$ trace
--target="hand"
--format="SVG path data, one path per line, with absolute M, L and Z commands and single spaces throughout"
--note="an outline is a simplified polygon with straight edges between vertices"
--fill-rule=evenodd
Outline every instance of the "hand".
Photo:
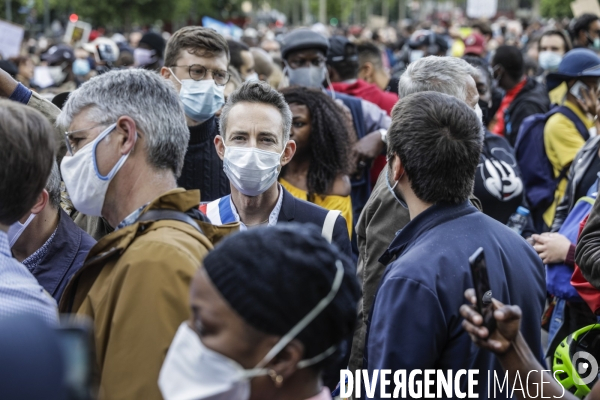
M 461 306 L 460 313 L 463 318 L 462 326 L 469 335 L 474 343 L 481 348 L 487 349 L 497 354 L 503 354 L 510 349 L 519 332 L 521 317 L 521 309 L 517 306 L 505 305 L 493 298 L 494 314 L 496 321 L 496 330 L 490 335 L 487 328 L 483 327 L 483 317 L 478 313 L 474 307 L 476 300 L 474 289 L 469 289 L 465 291 L 465 297 L 471 305 L 465 304 Z
M 590 88 L 582 88 L 580 92 L 583 98 L 583 101 L 577 98 L 577 101 L 581 107 L 584 111 L 590 114 L 594 117 L 598 115 L 598 91 Z
M 529 236 L 526 240 L 532 247 L 534 246 L 536 242 L 533 237 L 534 236 Z
M 357 159 L 357 164 L 360 168 L 360 165 L 365 166 L 369 163 L 375 158 L 382 153 L 384 148 L 384 144 L 381 138 L 381 134 L 379 131 L 375 131 L 368 134 L 358 141 L 354 146 L 353 151 Z
M 540 236 L 535 234 L 532 236 L 535 242 L 533 247 L 545 264 L 555 264 L 564 262 L 567 256 L 571 243 L 565 236 L 558 233 L 544 233 Z

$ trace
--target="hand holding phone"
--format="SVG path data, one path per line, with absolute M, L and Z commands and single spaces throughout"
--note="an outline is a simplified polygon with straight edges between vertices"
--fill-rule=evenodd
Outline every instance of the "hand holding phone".
M 483 318 L 483 324 L 488 330 L 490 334 L 496 329 L 496 321 L 493 315 L 494 311 L 492 300 L 492 293 L 489 281 L 486 262 L 483 248 L 480 247 L 469 259 L 472 277 L 477 300 L 476 308 Z
M 593 116 L 597 115 L 598 92 L 594 90 L 587 85 L 581 81 L 576 81 L 574 85 L 570 88 L 569 93 L 575 97 L 583 110 Z

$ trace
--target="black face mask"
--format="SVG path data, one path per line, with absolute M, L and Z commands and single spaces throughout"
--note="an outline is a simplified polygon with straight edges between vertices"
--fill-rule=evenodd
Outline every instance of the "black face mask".
M 483 121 L 482 121 L 485 128 L 489 124 L 491 117 L 489 114 L 489 107 L 488 102 L 484 101 L 480 99 L 478 102 L 480 109 L 481 107 L 483 117 Z

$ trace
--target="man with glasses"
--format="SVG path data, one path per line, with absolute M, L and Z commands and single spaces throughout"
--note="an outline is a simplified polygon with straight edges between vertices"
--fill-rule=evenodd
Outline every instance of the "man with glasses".
M 200 189 L 202 201 L 211 201 L 224 196 L 230 193 L 229 182 L 223 171 L 223 163 L 217 155 L 213 145 L 214 138 L 218 133 L 218 119 L 214 114 L 224 106 L 224 89 L 229 79 L 228 67 L 230 59 L 229 50 L 226 40 L 214 30 L 196 26 L 187 26 L 175 32 L 167 42 L 164 65 L 161 70 L 161 75 L 173 83 L 183 104 L 190 136 L 181 176 L 178 181 L 178 185 L 188 189 Z
M 65 129 L 68 151 L 61 163 L 62 176 L 73 204 L 78 211 L 90 216 L 102 216 L 115 229 L 92 248 L 83 266 L 73 277 L 65 289 L 59 305 L 60 312 L 84 315 L 93 319 L 96 361 L 100 378 L 100 391 L 104 399 L 162 399 L 157 383 L 160 368 L 177 327 L 187 318 L 189 283 L 212 244 L 200 228 L 202 215 L 197 211 L 200 201 L 200 191 L 177 189 L 177 179 L 181 173 L 189 136 L 182 105 L 174 88 L 156 73 L 141 68 L 107 72 L 89 81 L 70 94 L 56 123 Z

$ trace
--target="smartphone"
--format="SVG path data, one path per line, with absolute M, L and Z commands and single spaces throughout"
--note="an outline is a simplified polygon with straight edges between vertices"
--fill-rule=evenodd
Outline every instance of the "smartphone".
M 584 83 L 581 81 L 576 81 L 569 91 L 572 95 L 581 101 L 585 102 L 585 98 L 582 93 L 582 89 L 583 89 L 588 93 L 590 92 L 590 88 Z
M 490 285 L 484 251 L 480 246 L 469 259 L 473 282 L 476 294 L 477 302 L 476 306 L 478 311 L 483 316 L 483 325 L 488 329 L 490 333 L 494 331 L 496 327 L 496 322 L 493 314 L 492 291 Z
M 90 400 L 95 398 L 96 385 L 94 382 L 93 365 L 94 361 L 93 344 L 93 330 L 91 321 L 84 319 L 62 319 L 60 325 L 57 329 L 59 338 L 61 351 L 65 362 L 65 384 L 68 389 L 68 400 Z

